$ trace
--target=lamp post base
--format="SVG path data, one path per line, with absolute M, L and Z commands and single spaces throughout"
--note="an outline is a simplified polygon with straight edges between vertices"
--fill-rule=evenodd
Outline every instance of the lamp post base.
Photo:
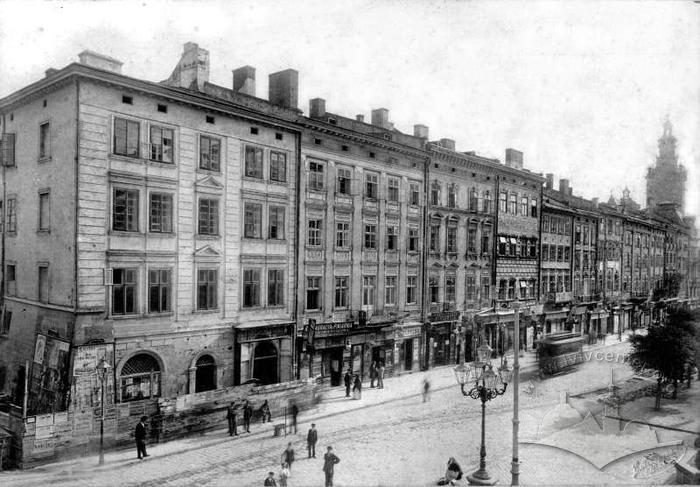
M 467 480 L 470 485 L 492 486 L 497 483 L 498 479 L 490 476 L 486 470 L 480 469 L 467 476 Z

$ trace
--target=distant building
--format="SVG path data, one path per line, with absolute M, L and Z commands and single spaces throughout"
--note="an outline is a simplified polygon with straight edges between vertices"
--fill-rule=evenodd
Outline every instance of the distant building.
M 658 142 L 659 152 L 654 166 L 648 168 L 646 177 L 647 181 L 646 188 L 647 196 L 646 207 L 653 208 L 663 203 L 671 203 L 677 206 L 682 214 L 684 211 L 685 185 L 687 178 L 687 172 L 684 166 L 678 162 L 676 151 L 676 139 L 672 132 L 672 123 L 667 119 L 663 126 L 663 133 Z

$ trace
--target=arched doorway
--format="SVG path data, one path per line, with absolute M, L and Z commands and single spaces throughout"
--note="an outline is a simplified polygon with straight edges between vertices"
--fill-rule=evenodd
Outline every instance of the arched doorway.
M 160 396 L 160 367 L 158 361 L 150 354 L 141 353 L 132 357 L 125 363 L 120 372 L 119 380 L 121 401 L 130 401 L 143 399 Z
M 195 392 L 201 392 L 216 389 L 216 364 L 213 358 L 209 355 L 202 355 L 196 362 L 195 366 L 196 370 L 195 375 Z
M 253 362 L 253 371 L 252 376 L 262 382 L 262 384 L 273 384 L 279 382 L 278 373 L 278 353 L 276 348 L 272 342 L 266 340 L 258 343 L 255 348 Z

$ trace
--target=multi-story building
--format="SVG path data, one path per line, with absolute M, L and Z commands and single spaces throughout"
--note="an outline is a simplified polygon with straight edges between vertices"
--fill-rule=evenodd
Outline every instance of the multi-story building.
M 499 167 L 498 162 L 472 154 L 456 152 L 453 139 L 443 139 L 428 144 L 431 160 L 428 179 L 427 271 L 426 306 L 431 312 L 427 317 L 427 342 L 429 353 L 426 361 L 429 366 L 472 360 L 475 338 L 472 324 L 475 313 L 492 306 L 492 262 L 495 210 L 494 206 L 495 182 Z
M 414 136 L 401 133 L 392 126 L 387 109 L 373 109 L 371 124 L 365 123 L 362 116 L 352 119 L 326 111 L 324 99 L 311 99 L 309 116 L 299 120 L 303 127 L 301 148 L 303 175 L 300 179 L 298 316 L 300 329 L 306 327 L 305 339 L 307 348 L 300 358 L 300 373 L 329 378 L 332 385 L 340 385 L 345 368 L 368 378 L 372 362 L 385 364 L 387 375 L 398 372 L 418 370 L 425 349 L 421 339 L 422 327 L 423 260 L 424 176 L 427 154 L 423 149 L 427 136 L 427 127 L 417 126 Z

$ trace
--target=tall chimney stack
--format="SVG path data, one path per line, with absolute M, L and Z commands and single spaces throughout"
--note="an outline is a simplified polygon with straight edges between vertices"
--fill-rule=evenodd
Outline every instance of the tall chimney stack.
M 544 176 L 546 177 L 546 181 L 545 188 L 551 190 L 553 189 L 553 185 L 554 177 L 553 173 L 548 173 Z
M 375 126 L 387 129 L 391 129 L 393 125 L 389 123 L 389 110 L 384 108 L 379 108 L 371 110 L 371 124 Z
M 414 126 L 414 136 L 417 137 L 427 139 L 429 138 L 429 127 L 426 126 L 421 124 L 417 124 L 415 125 Z
M 321 98 L 315 98 L 310 100 L 310 111 L 309 116 L 312 118 L 319 118 L 324 117 L 326 112 L 325 105 L 325 100 Z
M 189 42 L 184 44 L 183 53 L 177 65 L 169 78 L 165 82 L 167 85 L 190 89 L 203 90 L 204 83 L 208 82 L 209 74 L 209 52 L 199 47 L 196 43 Z
M 507 148 L 505 154 L 505 165 L 512 168 L 521 169 L 523 168 L 523 153 L 520 151 L 511 148 Z
M 356 117 L 356 121 L 364 123 L 364 115 L 362 114 L 357 114 Z
M 439 145 L 444 148 L 450 150 L 455 151 L 455 141 L 452 139 L 447 138 L 443 138 L 439 140 Z
M 289 108 L 298 109 L 298 71 L 291 69 L 287 69 L 269 75 L 269 95 L 268 99 L 271 104 L 281 106 L 285 108 Z
M 247 65 L 233 70 L 233 91 L 237 93 L 247 94 L 245 95 L 255 96 L 256 87 L 255 82 L 255 68 Z
M 559 192 L 565 195 L 569 195 L 569 180 L 567 179 L 560 178 L 559 183 Z

